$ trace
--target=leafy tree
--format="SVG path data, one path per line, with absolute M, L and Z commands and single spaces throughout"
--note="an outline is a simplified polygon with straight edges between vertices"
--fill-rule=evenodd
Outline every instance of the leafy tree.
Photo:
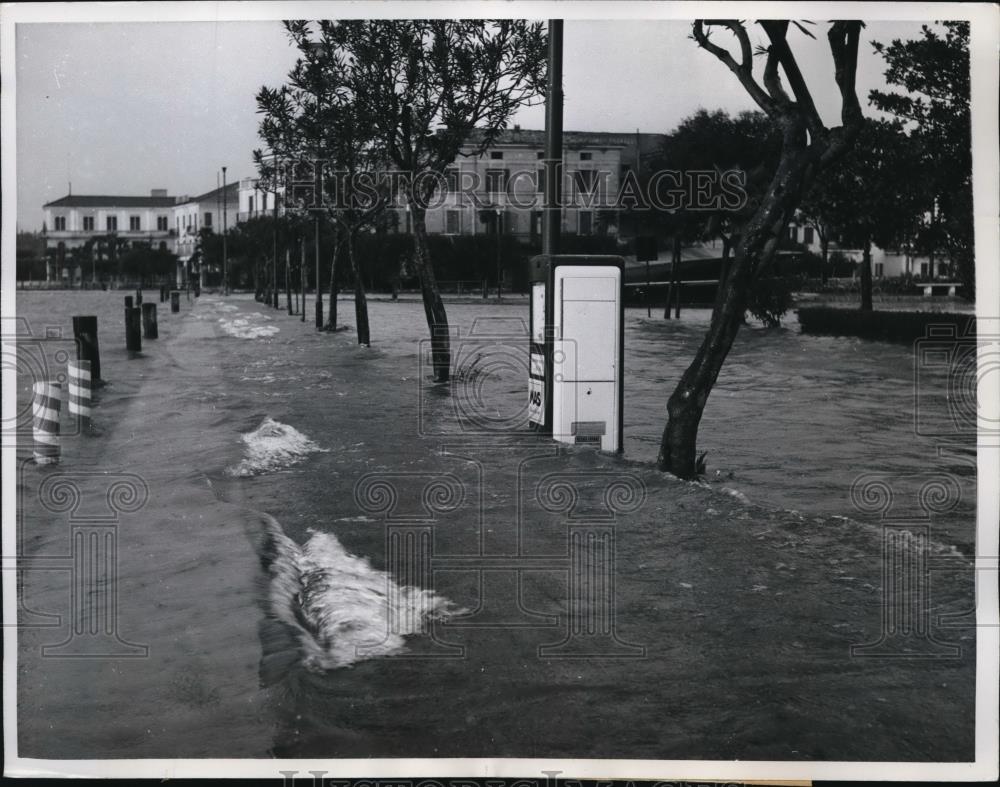
M 701 346 L 668 401 L 668 420 L 662 436 L 658 467 L 687 479 L 697 475 L 696 456 L 697 432 L 706 402 L 744 317 L 753 283 L 769 274 L 778 246 L 805 190 L 832 163 L 849 150 L 862 125 L 863 118 L 855 87 L 858 44 L 862 25 L 859 21 L 834 21 L 826 34 L 834 65 L 834 77 L 841 99 L 841 126 L 828 129 L 823 123 L 787 39 L 789 20 L 760 20 L 768 45 L 758 50 L 765 58 L 761 84 L 753 71 L 753 47 L 746 24 L 739 20 L 695 20 L 692 31 L 696 43 L 726 66 L 782 135 L 781 152 L 769 184 L 752 215 L 742 223 L 732 261 L 713 311 L 711 322 Z M 739 48 L 738 57 L 711 39 L 711 32 L 720 26 L 734 36 Z M 795 22 L 796 28 L 812 37 L 807 28 Z
M 860 245 L 863 255 L 861 266 L 861 310 L 872 311 L 872 282 L 871 249 L 873 243 L 885 249 L 896 248 L 912 237 L 928 199 L 926 185 L 921 168 L 922 146 L 906 135 L 900 123 L 866 119 L 855 145 L 830 172 L 828 176 L 814 183 L 803 203 L 814 224 L 823 226 L 827 241 L 832 230 L 843 242 Z
M 438 288 L 426 228 L 426 209 L 439 186 L 445 169 L 454 162 L 473 129 L 479 130 L 473 156 L 483 153 L 494 141 L 520 106 L 531 103 L 544 93 L 545 43 L 542 24 L 513 19 L 495 20 L 384 20 L 344 20 L 336 25 L 336 45 L 350 71 L 350 85 L 357 106 L 359 126 L 373 130 L 376 146 L 389 163 L 409 176 L 403 192 L 410 209 L 414 239 L 414 258 L 419 275 L 426 320 L 431 333 L 434 380 L 442 382 L 449 380 L 450 354 L 447 314 Z
M 945 249 L 968 296 L 975 297 L 975 275 L 972 200 L 969 21 L 947 21 L 942 23 L 943 32 L 924 25 L 919 39 L 904 41 L 896 39 L 889 46 L 872 41 L 875 50 L 887 63 L 886 82 L 907 92 L 871 90 L 869 102 L 879 109 L 894 115 L 912 129 L 912 135 L 923 147 L 922 176 L 932 192 L 925 209 L 930 213 L 930 224 L 918 237 L 919 248 L 933 257 L 938 250 Z

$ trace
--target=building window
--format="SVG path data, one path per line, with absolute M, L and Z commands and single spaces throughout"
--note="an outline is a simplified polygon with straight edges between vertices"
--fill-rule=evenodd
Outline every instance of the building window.
M 883 276 L 884 267 L 884 263 L 875 263 L 874 268 L 874 273 L 875 277 L 880 278 Z
M 95 223 L 93 216 L 83 216 L 83 231 L 94 231 Z
M 544 168 L 540 168 L 537 172 L 536 178 L 537 192 L 540 193 L 544 193 L 545 189 L 546 174 L 546 170 Z
M 254 197 L 249 195 L 248 200 L 248 213 L 253 213 L 254 211 Z
M 204 221 L 203 223 L 205 227 L 210 228 L 212 227 L 212 212 L 205 212 L 204 217 Z
M 445 170 L 444 176 L 445 174 L 446 189 L 447 193 L 454 194 L 458 193 L 458 170 L 455 168 L 449 168 Z
M 160 231 L 166 231 L 168 228 L 168 218 L 165 216 L 157 216 L 157 229 Z
M 588 235 L 592 234 L 593 224 L 593 215 L 591 211 L 581 211 L 579 214 L 579 235 Z
M 448 234 L 460 234 L 461 230 L 461 213 L 457 210 L 448 210 L 445 215 L 446 221 L 446 227 L 445 232 Z
M 580 161 L 588 161 L 592 160 L 592 153 L 588 152 L 580 152 Z
M 159 244 L 159 251 L 164 252 L 168 251 L 167 250 L 167 245 L 165 241 L 161 241 Z
M 797 227 L 793 226 L 788 226 L 788 239 L 793 242 L 797 242 Z
M 106 216 L 106 230 L 110 232 L 117 231 L 117 216 Z
M 920 267 L 920 275 L 925 278 L 928 274 L 928 262 L 921 262 Z
M 497 194 L 505 192 L 508 178 L 508 171 L 505 169 L 488 169 L 486 172 L 486 189 L 489 194 Z
M 805 245 L 809 245 L 813 243 L 814 237 L 814 227 L 805 227 L 803 231 L 803 242 Z
M 536 158 L 540 160 L 545 158 L 545 151 L 543 150 L 541 151 L 537 151 L 536 154 Z
M 593 194 L 595 190 L 597 182 L 597 172 L 594 170 L 577 170 L 574 174 L 574 179 L 578 193 L 584 194 Z
M 129 227 L 130 231 L 140 231 L 140 216 L 130 216 L 129 221 Z
M 503 160 L 504 156 L 503 151 L 491 151 L 490 156 L 491 160 Z
M 66 216 L 56 216 L 54 226 L 56 231 L 66 231 Z
M 532 238 L 536 238 L 540 235 L 543 224 L 543 211 L 532 211 L 531 216 L 530 234 Z

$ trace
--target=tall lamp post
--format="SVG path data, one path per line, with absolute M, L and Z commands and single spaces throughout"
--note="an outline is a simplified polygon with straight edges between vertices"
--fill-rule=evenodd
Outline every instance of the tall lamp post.
M 321 282 L 321 257 L 320 253 L 321 215 L 323 198 L 322 189 L 322 173 L 323 161 L 321 157 L 322 149 L 321 133 L 318 129 L 316 141 L 316 161 L 314 207 L 315 265 L 315 284 L 316 290 L 315 323 L 317 331 L 321 331 L 323 327 L 323 306 Z M 322 112 L 324 108 L 324 90 L 321 82 L 317 94 L 317 121 L 321 120 Z M 312 41 L 311 48 L 315 56 L 326 52 L 327 48 L 323 41 Z M 336 298 L 331 294 L 331 326 L 336 329 Z M 331 276 L 335 279 L 336 271 L 332 267 Z M 317 122 L 317 128 L 322 129 L 321 124 Z M 335 293 L 335 284 L 330 291 Z
M 563 20 L 551 18 L 548 23 L 548 45 L 546 114 L 545 177 L 543 227 L 543 253 L 551 255 L 559 253 L 561 225 L 561 204 L 562 146 L 563 116 L 562 66 L 563 40 Z
M 228 296 L 229 292 L 228 261 L 227 250 L 227 190 L 226 177 L 227 167 L 223 165 L 222 170 L 223 191 L 222 189 L 223 223 L 222 245 L 223 259 L 223 294 Z
M 500 206 L 495 207 L 496 217 L 496 240 L 497 248 L 496 255 L 497 277 L 497 296 L 498 300 L 502 300 L 502 258 L 501 254 L 502 228 L 503 212 Z

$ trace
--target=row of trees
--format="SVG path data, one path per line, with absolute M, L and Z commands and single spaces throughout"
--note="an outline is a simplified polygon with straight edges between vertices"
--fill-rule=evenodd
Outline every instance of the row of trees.
M 358 343 L 369 344 L 364 264 L 354 248 L 359 233 L 377 226 L 389 201 L 399 195 L 409 207 L 414 241 L 413 260 L 419 279 L 427 324 L 430 331 L 435 382 L 448 382 L 450 366 L 448 320 L 439 287 L 424 215 L 443 173 L 456 158 L 474 128 L 480 131 L 477 155 L 490 146 L 518 108 L 538 100 L 544 91 L 545 38 L 542 25 L 524 20 L 292 20 L 283 24 L 299 56 L 284 86 L 261 88 L 256 99 L 262 117 L 258 131 L 265 147 L 253 153 L 264 188 L 277 194 L 290 176 L 302 185 L 313 179 L 312 188 L 286 189 L 285 211 L 331 224 L 335 237 L 329 261 L 331 289 L 336 286 L 338 260 L 342 251 L 354 276 Z M 353 190 L 354 176 L 384 172 L 388 167 L 408 174 L 400 195 L 385 190 L 362 194 Z M 311 163 L 319 159 L 346 178 L 320 178 Z M 331 300 L 327 328 L 336 330 L 336 300 Z

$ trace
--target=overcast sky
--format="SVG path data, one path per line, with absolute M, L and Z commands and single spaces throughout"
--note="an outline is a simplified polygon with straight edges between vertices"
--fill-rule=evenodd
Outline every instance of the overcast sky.
M 166 188 L 171 195 L 197 194 L 215 187 L 218 169 L 226 164 L 230 180 L 254 175 L 251 152 L 258 145 L 254 95 L 261 84 L 280 86 L 295 58 L 279 22 L 222 22 L 91 23 L 21 23 L 16 28 L 18 226 L 23 230 L 41 229 L 43 203 L 65 196 L 70 180 L 74 194 L 148 195 L 152 188 Z M 754 107 L 732 73 L 691 41 L 689 23 L 676 21 L 566 21 L 565 28 L 564 79 L 566 130 L 668 132 L 699 107 L 737 111 Z M 837 124 L 838 100 L 822 24 L 817 24 L 818 42 L 796 34 L 793 45 L 822 115 L 828 123 Z M 875 22 L 863 32 L 858 79 L 859 95 L 866 106 L 869 88 L 882 86 L 883 61 L 874 55 L 869 41 L 915 37 L 920 24 Z M 514 120 L 524 128 L 544 128 L 544 112 L 541 106 L 524 108 Z

